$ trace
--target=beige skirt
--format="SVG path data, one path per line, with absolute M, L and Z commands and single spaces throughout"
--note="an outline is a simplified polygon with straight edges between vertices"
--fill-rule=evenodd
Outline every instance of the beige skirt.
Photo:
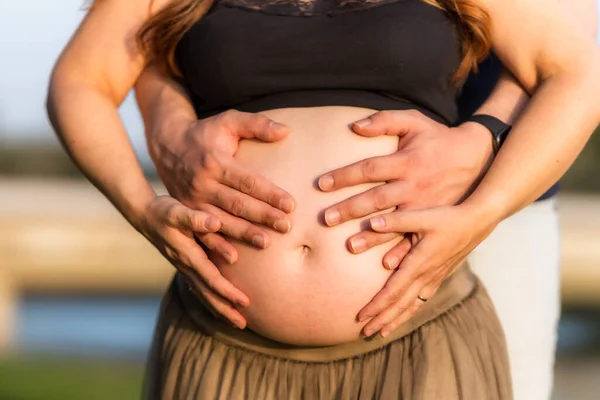
M 299 347 L 275 342 L 248 330 L 239 330 L 211 316 L 177 276 L 163 300 L 147 368 L 144 386 L 144 399 L 181 400 L 197 399 L 224 400 L 249 399 L 286 399 L 319 400 L 323 399 L 440 400 L 511 400 L 512 393 L 508 361 L 503 333 L 488 295 L 478 279 L 467 268 L 463 268 L 446 281 L 437 293 L 414 318 L 385 339 L 379 336 L 328 347 Z

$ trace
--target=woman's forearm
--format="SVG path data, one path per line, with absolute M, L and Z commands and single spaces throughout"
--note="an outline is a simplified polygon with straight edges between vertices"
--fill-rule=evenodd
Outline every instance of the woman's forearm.
M 477 112 L 491 114 L 510 124 L 519 119 L 486 176 L 467 202 L 473 204 L 486 204 L 500 220 L 513 214 L 534 200 L 562 176 L 573 162 L 598 124 L 598 109 L 595 105 L 599 85 L 598 78 L 599 54 L 593 51 L 572 63 L 572 68 L 561 70 L 542 81 L 532 100 L 511 73 L 505 68 L 491 96 Z M 588 35 L 595 37 L 597 30 L 595 1 L 585 0 L 569 0 L 564 2 L 578 22 Z M 520 114 L 526 105 L 526 111 Z
M 51 77 L 48 95 L 47 109 L 52 125 L 65 148 L 73 160 L 90 181 L 103 192 L 124 216 L 139 230 L 138 220 L 149 201 L 156 196 L 144 176 L 119 115 L 118 108 L 134 84 L 145 64 L 145 56 L 140 52 L 135 38 L 140 26 L 162 6 L 166 0 L 130 0 L 125 2 L 118 0 L 105 0 L 95 2 L 57 61 Z
M 478 109 L 474 114 L 488 114 L 494 116 L 507 124 L 512 125 L 528 102 L 530 97 L 526 91 L 511 72 L 503 67 L 501 73 L 493 91 L 483 104 Z M 597 11 L 596 0 L 565 0 L 565 2 L 573 14 L 591 37 L 596 37 L 597 31 Z
M 598 25 L 597 27 L 598 22 L 597 5 L 597 0 L 565 0 L 577 19 L 581 22 L 581 26 L 593 37 L 595 37 L 597 33 Z
M 600 56 L 593 54 L 594 60 L 581 69 L 557 75 L 544 81 L 539 87 L 518 120 L 488 172 L 474 193 L 464 203 L 477 205 L 489 215 L 501 220 L 515 213 L 537 198 L 564 174 L 580 152 L 600 120 L 600 112 L 597 101 L 597 95 L 600 91 Z
M 53 126 L 68 153 L 84 174 L 95 186 L 105 194 L 116 207 L 134 226 L 138 227 L 138 219 L 147 204 L 155 195 L 153 190 L 145 178 L 129 140 L 113 100 L 92 85 L 72 79 L 60 73 L 55 73 L 51 81 L 48 99 L 48 112 Z

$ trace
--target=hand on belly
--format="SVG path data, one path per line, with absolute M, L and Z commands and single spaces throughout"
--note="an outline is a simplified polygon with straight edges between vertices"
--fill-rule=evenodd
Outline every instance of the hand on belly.
M 239 242 L 233 243 L 239 251 L 239 261 L 232 266 L 214 257 L 224 276 L 251 298 L 251 305 L 241 311 L 247 319 L 249 327 L 265 337 L 288 343 L 302 345 L 328 345 L 358 339 L 364 323 L 358 324 L 356 317 L 358 313 L 384 285 L 391 272 L 382 267 L 382 258 L 400 239 L 395 240 L 358 255 L 350 253 L 346 247 L 346 240 L 361 229 L 367 219 L 350 221 L 335 227 L 326 227 L 322 221 L 322 211 L 339 201 L 374 186 L 362 185 L 331 193 L 320 192 L 315 186 L 315 181 L 322 173 L 365 158 L 392 153 L 397 149 L 397 137 L 364 138 L 352 133 L 347 126 L 348 122 L 370 114 L 371 110 L 342 107 L 325 107 L 316 109 L 276 110 L 268 112 L 269 117 L 290 126 L 291 133 L 284 141 L 270 144 L 243 142 L 236 157 L 252 168 L 292 194 L 296 200 L 297 207 L 292 216 L 292 231 L 286 234 L 271 232 L 272 244 L 268 249 L 258 250 Z

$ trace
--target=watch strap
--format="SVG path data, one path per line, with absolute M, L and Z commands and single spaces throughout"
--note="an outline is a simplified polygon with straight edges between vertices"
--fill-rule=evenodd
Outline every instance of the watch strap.
M 493 116 L 485 114 L 478 114 L 470 117 L 464 122 L 473 122 L 478 123 L 484 126 L 491 132 L 493 139 L 493 144 L 494 152 L 497 153 L 504 142 L 510 131 L 511 126 L 503 122 L 497 118 Z

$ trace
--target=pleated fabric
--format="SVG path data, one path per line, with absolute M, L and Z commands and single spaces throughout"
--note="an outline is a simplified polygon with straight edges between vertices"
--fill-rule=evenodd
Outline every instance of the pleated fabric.
M 508 359 L 502 330 L 489 297 L 479 281 L 466 269 L 439 291 L 438 304 L 426 307 L 402 329 L 386 339 L 379 337 L 329 347 L 301 348 L 271 341 L 248 330 L 238 330 L 213 317 L 196 302 L 192 310 L 176 278 L 164 298 L 148 363 L 144 386 L 144 398 L 154 400 L 212 399 L 217 400 L 255 399 L 260 400 L 319 400 L 323 399 L 358 400 L 511 400 L 512 396 Z M 465 287 L 460 280 L 469 279 L 473 283 L 468 292 L 456 301 L 457 286 Z

